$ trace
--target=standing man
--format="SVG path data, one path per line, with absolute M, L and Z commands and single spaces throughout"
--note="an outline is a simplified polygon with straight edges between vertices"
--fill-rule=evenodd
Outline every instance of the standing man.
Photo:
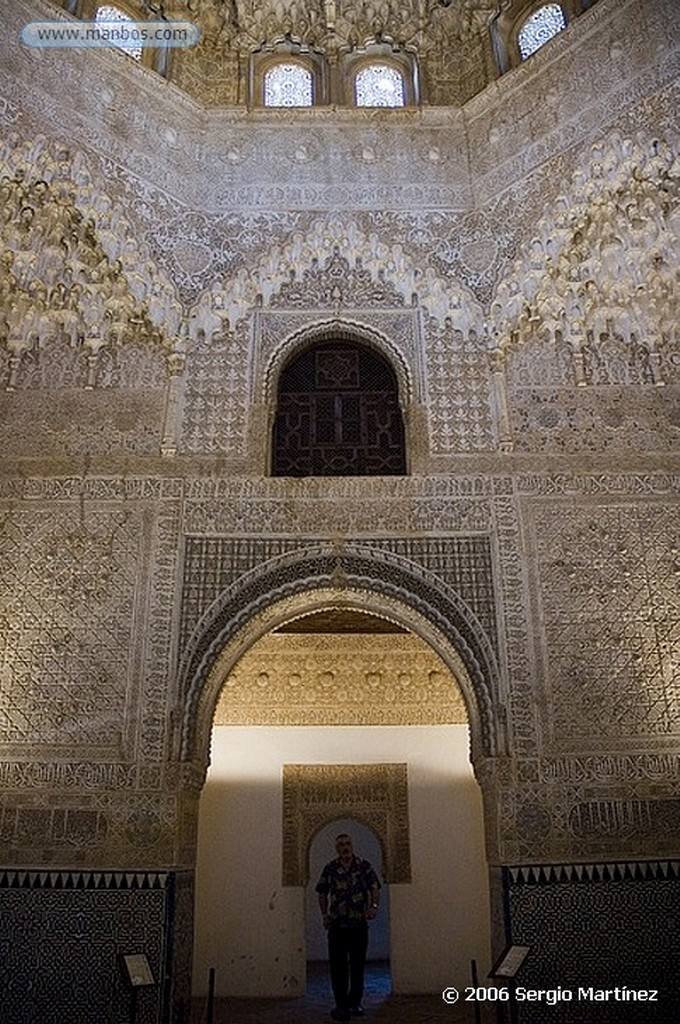
M 380 882 L 370 863 L 354 855 L 351 837 L 344 833 L 336 836 L 335 847 L 338 856 L 325 866 L 316 888 L 324 926 L 328 933 L 328 941 L 331 981 L 336 1006 L 331 1012 L 332 1019 L 339 1021 L 349 1021 L 352 1016 L 361 1017 L 364 1013 L 361 1003 L 364 985 L 364 972 L 368 942 L 368 921 L 375 918 L 379 906 Z

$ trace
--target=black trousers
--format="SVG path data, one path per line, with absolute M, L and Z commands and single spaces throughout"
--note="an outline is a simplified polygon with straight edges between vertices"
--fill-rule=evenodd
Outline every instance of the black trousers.
M 364 973 L 368 943 L 368 924 L 364 922 L 354 927 L 330 927 L 328 933 L 328 941 L 331 983 L 336 1005 L 341 1009 L 359 1006 L 363 998 L 364 982 Z

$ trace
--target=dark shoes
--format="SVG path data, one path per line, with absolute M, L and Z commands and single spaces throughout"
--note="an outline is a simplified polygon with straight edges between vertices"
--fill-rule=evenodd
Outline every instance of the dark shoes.
M 348 1009 L 349 1010 L 336 1007 L 331 1011 L 331 1016 L 334 1021 L 350 1021 L 352 1017 L 364 1017 L 364 1009 L 360 1006 L 355 1006 Z

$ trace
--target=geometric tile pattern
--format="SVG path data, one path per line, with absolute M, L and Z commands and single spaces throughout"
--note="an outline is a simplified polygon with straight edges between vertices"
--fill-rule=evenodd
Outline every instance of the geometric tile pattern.
M 680 947 L 680 861 L 576 864 L 510 868 L 504 869 L 507 942 L 530 946 L 530 952 L 516 979 L 521 986 L 571 992 L 572 998 L 558 999 L 554 1004 L 522 1002 L 518 1008 L 518 1024 L 600 1024 L 669 1024 L 676 1021 L 680 998 L 680 977 L 677 970 L 677 951 Z M 658 1000 L 654 1005 L 621 998 L 596 999 L 578 996 L 579 987 L 610 990 L 658 989 Z
M 281 554 L 304 549 L 305 541 L 288 537 L 248 537 L 190 536 L 185 540 L 183 597 L 180 626 L 180 650 L 185 649 L 188 638 L 202 616 L 221 593 L 246 573 Z M 496 609 L 493 588 L 489 537 L 475 535 L 428 538 L 396 537 L 376 539 L 362 537 L 361 546 L 374 551 L 387 551 L 413 561 L 451 586 L 474 613 L 482 626 L 490 643 L 497 649 Z
M 188 536 L 185 541 L 184 562 L 184 577 L 178 650 L 184 651 L 190 635 L 204 613 L 223 591 L 240 577 L 262 562 L 298 548 L 300 544 L 296 539 L 279 537 L 265 538 L 248 537 L 240 538 Z
M 155 1024 L 160 1019 L 164 998 L 167 897 L 167 876 L 144 872 L 135 874 L 76 872 L 4 872 L 0 877 L 0 986 L 3 992 L 2 1024 L 99 1024 L 130 1020 L 131 1000 L 118 960 L 123 953 L 145 953 L 156 984 L 138 991 L 136 1024 Z
M 545 885 L 549 883 L 566 883 L 680 879 L 680 861 L 668 860 L 664 861 L 627 861 L 566 864 L 546 864 L 510 866 L 505 869 L 510 884 L 514 886 L 529 885 Z
M 140 521 L 139 513 L 98 508 L 79 509 L 73 502 L 69 507 L 23 510 L 7 517 L 0 540 L 0 608 L 4 609 L 0 634 L 0 692 L 2 696 L 0 738 L 4 744 L 36 745 L 44 753 L 46 746 L 86 747 L 90 758 L 95 747 L 119 752 L 122 741 L 128 676 L 131 670 L 134 595 L 139 585 Z
M 680 732 L 680 603 L 677 508 L 653 503 L 641 505 L 551 506 L 543 503 L 534 510 L 534 529 L 540 580 L 540 597 L 545 627 L 546 680 L 550 680 L 553 742 L 564 747 L 591 741 L 616 744 L 615 750 L 638 736 L 661 739 Z
M 131 871 L 109 870 L 94 871 L 86 870 L 22 869 L 0 868 L 0 889 L 63 890 L 113 891 L 144 890 L 161 890 L 166 888 L 170 879 L 167 874 L 154 871 Z

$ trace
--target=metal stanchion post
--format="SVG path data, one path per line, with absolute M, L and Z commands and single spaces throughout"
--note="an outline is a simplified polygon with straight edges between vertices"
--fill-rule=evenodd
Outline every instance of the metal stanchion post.
M 472 983 L 475 990 L 476 991 L 478 987 L 478 976 L 477 963 L 475 959 L 471 959 L 471 969 Z M 481 1024 L 481 1013 L 479 1004 L 479 1000 L 475 998 L 474 1003 L 474 1008 L 475 1024 Z
M 215 976 L 215 969 L 210 967 L 209 972 L 208 997 L 206 1024 L 213 1024 L 214 1004 Z

